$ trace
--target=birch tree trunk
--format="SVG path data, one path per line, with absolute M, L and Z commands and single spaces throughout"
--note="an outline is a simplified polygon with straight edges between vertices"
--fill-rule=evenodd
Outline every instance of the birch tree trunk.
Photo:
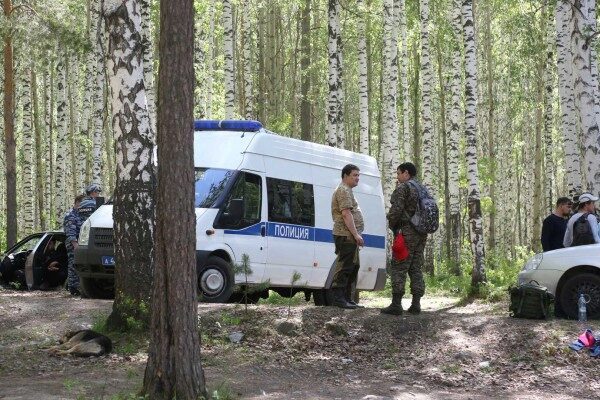
M 34 195 L 32 187 L 34 160 L 33 138 L 34 134 L 33 129 L 32 97 L 31 92 L 31 68 L 29 67 L 23 71 L 23 125 L 22 140 L 23 146 L 24 164 L 22 168 L 23 192 L 21 211 L 22 213 L 22 221 L 20 235 L 26 235 L 33 233 L 34 223 Z
M 193 118 L 194 75 L 193 64 L 193 2 L 189 0 L 161 1 L 160 18 L 160 31 L 157 128 L 159 169 L 156 208 L 157 218 L 155 242 L 156 256 L 156 265 L 152 296 L 151 337 L 142 393 L 152 399 L 165 399 L 194 400 L 201 397 L 208 398 L 201 362 L 198 328 L 196 263 L 195 256 L 195 233 L 193 147 L 193 128 L 190 122 Z
M 341 148 L 345 148 L 345 141 L 343 111 L 342 61 L 342 56 L 340 26 L 339 16 L 340 10 L 339 0 L 328 0 L 328 51 L 329 63 L 328 84 L 329 90 L 328 95 L 327 138 L 327 142 L 329 146 Z
M 555 43 L 553 39 L 554 29 L 553 21 L 554 17 L 554 13 L 544 4 L 544 12 L 545 54 L 544 77 L 544 120 L 545 164 L 544 168 L 545 172 L 544 211 L 549 214 L 552 210 L 555 199 L 554 186 L 555 188 L 556 173 L 553 154 L 554 145 L 553 140 L 553 95 L 555 83 L 554 76 L 554 55 Z
M 569 196 L 572 197 L 576 194 L 581 193 L 582 187 L 580 162 L 581 158 L 579 143 L 579 135 L 577 129 L 577 114 L 575 103 L 573 60 L 573 52 L 571 46 L 571 34 L 574 29 L 571 3 L 564 1 L 557 1 L 555 10 L 556 24 L 557 65 L 561 114 L 561 125 L 564 143 L 565 155 L 565 165 L 567 185 Z
M 40 113 L 38 97 L 38 87 L 36 69 L 36 65 L 32 63 L 31 76 L 32 88 L 33 110 L 34 137 L 35 139 L 35 189 L 35 198 L 37 202 L 37 210 L 36 229 L 45 230 L 46 228 L 46 220 L 44 210 L 47 206 L 45 202 L 45 184 L 44 180 L 45 172 L 42 154 L 42 130 L 40 124 Z
M 364 154 L 369 154 L 369 104 L 368 81 L 368 73 L 366 33 L 366 12 L 364 0 L 357 0 L 357 7 L 359 14 L 357 23 L 358 35 L 358 66 L 359 114 L 359 151 Z
M 495 139 L 496 135 L 495 128 L 495 103 L 494 82 L 495 78 L 494 73 L 493 47 L 492 40 L 491 20 L 493 12 L 491 3 L 487 5 L 485 12 L 485 21 L 484 25 L 485 37 L 484 49 L 485 53 L 485 59 L 487 66 L 487 99 L 488 103 L 487 116 L 487 129 L 489 176 L 490 181 L 489 188 L 489 195 L 492 202 L 492 206 L 489 213 L 489 224 L 488 231 L 489 235 L 488 242 L 489 246 L 488 250 L 494 251 L 496 244 L 496 207 L 497 203 L 496 194 L 496 146 Z
M 394 3 L 398 5 L 398 9 L 400 28 L 401 49 L 400 66 L 400 76 L 402 88 L 402 100 L 403 122 L 403 134 L 402 138 L 403 148 L 403 155 L 405 159 L 409 159 L 411 154 L 410 137 L 410 113 L 409 115 L 410 98 L 408 80 L 408 63 L 407 32 L 407 15 L 405 3 L 405 0 L 396 0 Z
M 100 6 L 100 0 L 92 0 L 91 19 L 92 27 L 91 32 L 92 36 L 92 42 L 95 60 L 94 71 L 94 85 L 92 89 L 93 95 L 93 110 L 92 114 L 93 128 L 92 171 L 92 183 L 100 184 L 102 180 L 103 161 L 102 154 L 103 127 L 104 115 L 104 106 L 103 95 L 105 83 L 104 42 L 104 25 L 103 20 L 100 16 L 101 11 Z
M 116 179 L 113 210 L 115 249 L 115 299 L 112 312 L 106 323 L 113 330 L 127 328 L 127 318 L 132 317 L 147 325 L 149 320 L 149 308 L 154 257 L 153 243 L 154 233 L 154 198 L 155 178 L 151 160 L 155 142 L 150 120 L 145 91 L 143 56 L 144 48 L 141 23 L 142 17 L 135 0 L 105 0 L 104 9 L 109 37 L 108 68 L 112 97 L 112 122 L 115 140 L 116 166 Z
M 543 201 L 542 196 L 542 177 L 543 161 L 542 157 L 543 151 L 542 147 L 543 143 L 542 139 L 543 123 L 543 99 L 544 95 L 543 76 L 543 67 L 546 60 L 539 60 L 538 63 L 536 76 L 535 76 L 537 92 L 536 98 L 535 119 L 534 163 L 533 174 L 533 200 L 531 204 L 533 233 L 531 239 L 531 247 L 534 251 L 539 252 L 541 248 L 540 238 L 541 236 L 541 227 L 543 222 L 541 213 Z
M 382 87 L 382 119 L 381 123 L 382 131 L 382 151 L 381 162 L 383 187 L 386 209 L 389 208 L 389 200 L 395 187 L 396 179 L 396 169 L 399 164 L 398 137 L 397 108 L 396 110 L 398 69 L 397 68 L 398 57 L 396 20 L 396 8 L 393 0 L 384 0 L 383 5 L 383 60 L 382 81 L 386 83 Z
M 474 34 L 474 21 L 472 8 L 473 0 L 463 0 L 462 7 L 463 24 L 465 43 L 465 125 L 467 173 L 468 187 L 468 204 L 471 244 L 474 260 L 472 275 L 472 287 L 477 290 L 480 285 L 486 281 L 486 274 L 484 260 L 485 254 L 483 229 L 478 172 L 477 133 L 477 69 L 476 44 Z
M 450 80 L 450 97 L 449 124 L 447 146 L 448 196 L 449 219 L 448 223 L 449 237 L 449 257 L 453 273 L 460 276 L 461 232 L 461 214 L 459 186 L 459 154 L 461 123 L 461 117 L 463 117 L 461 95 L 460 96 L 462 56 L 460 48 L 462 40 L 461 0 L 453 0 L 450 13 L 453 33 L 452 62 L 451 61 L 452 74 Z
M 234 58 L 234 41 L 233 8 L 231 0 L 223 0 L 223 23 L 224 31 L 223 35 L 224 51 L 224 75 L 225 97 L 225 119 L 233 119 L 235 114 L 235 81 Z
M 55 214 L 59 224 L 62 223 L 62 219 L 68 209 L 68 204 L 71 199 L 67 199 L 66 164 L 67 147 L 66 149 L 68 128 L 67 117 L 67 99 L 65 65 L 63 56 L 59 56 L 56 66 L 56 95 L 57 99 L 56 104 L 57 136 L 56 145 L 56 164 L 54 170 L 55 204 Z
M 142 61 L 144 72 L 144 86 L 147 103 L 147 107 L 152 135 L 154 137 L 154 133 L 156 129 L 156 104 L 155 97 L 154 74 L 153 64 L 154 62 L 154 46 L 153 48 L 151 29 L 152 25 L 150 0 L 139 0 L 141 20 L 141 40 L 143 51 L 143 61 Z

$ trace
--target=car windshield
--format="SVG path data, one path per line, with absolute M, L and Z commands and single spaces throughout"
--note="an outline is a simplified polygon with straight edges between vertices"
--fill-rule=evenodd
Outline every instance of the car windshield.
M 223 193 L 228 183 L 234 175 L 235 171 L 231 170 L 208 168 L 195 168 L 195 207 L 200 208 L 210 208 L 215 206 L 215 204 Z

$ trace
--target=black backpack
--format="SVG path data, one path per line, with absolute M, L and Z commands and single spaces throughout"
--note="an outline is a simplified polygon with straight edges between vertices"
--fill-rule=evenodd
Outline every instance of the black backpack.
M 410 218 L 410 222 L 417 232 L 424 234 L 430 234 L 436 232 L 439 227 L 439 210 L 435 201 L 429 193 L 426 187 L 410 179 L 408 183 L 413 185 L 417 191 L 418 197 L 417 207 L 414 215 Z
M 540 319 L 547 319 L 551 314 L 551 305 L 554 301 L 554 296 L 547 291 L 546 287 L 542 287 L 535 280 L 531 282 L 514 287 L 509 288 L 510 300 L 510 307 L 509 305 L 510 316 L 517 318 Z
M 590 224 L 588 220 L 589 213 L 583 213 L 573 224 L 573 238 L 571 246 L 578 246 L 591 244 L 595 244 L 594 238 Z

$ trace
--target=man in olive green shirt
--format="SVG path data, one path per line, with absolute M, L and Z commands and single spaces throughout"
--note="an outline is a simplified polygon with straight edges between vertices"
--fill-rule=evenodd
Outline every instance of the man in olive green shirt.
M 355 165 L 349 164 L 342 169 L 342 181 L 333 194 L 331 208 L 334 225 L 333 230 L 336 257 L 336 265 L 332 285 L 334 296 L 333 305 L 348 309 L 353 309 L 360 307 L 351 300 L 352 287 L 356 280 L 360 266 L 359 257 L 359 247 L 365 245 L 361 234 L 364 229 L 364 223 L 361 210 L 353 195 L 352 189 L 358 185 L 361 170 Z

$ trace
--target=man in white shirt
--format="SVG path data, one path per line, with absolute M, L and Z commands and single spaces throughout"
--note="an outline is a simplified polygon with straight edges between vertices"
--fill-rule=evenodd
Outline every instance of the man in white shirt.
M 564 247 L 568 247 L 587 244 L 600 243 L 600 237 L 598 220 L 595 214 L 595 202 L 600 199 L 590 193 L 584 193 L 579 196 L 577 213 L 572 216 L 567 223 L 567 227 L 563 241 Z M 586 216 L 588 226 L 582 225 L 583 221 L 579 221 L 582 216 Z

